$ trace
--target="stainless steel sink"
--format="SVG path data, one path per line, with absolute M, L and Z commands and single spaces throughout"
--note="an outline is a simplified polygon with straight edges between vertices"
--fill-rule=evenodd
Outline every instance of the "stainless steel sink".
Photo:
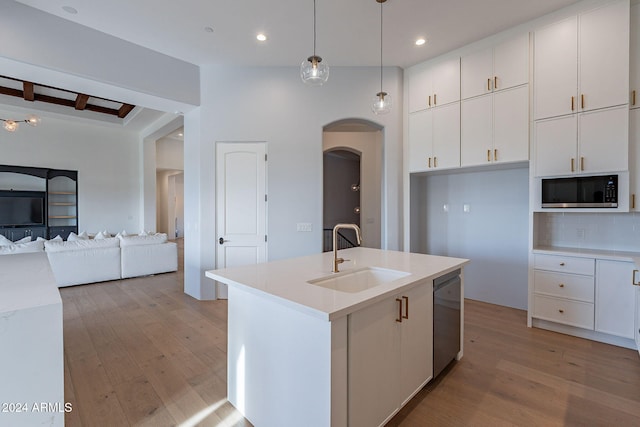
M 360 269 L 338 273 L 308 281 L 307 283 L 338 291 L 350 293 L 356 293 L 408 276 L 410 273 L 394 270 L 375 267 L 365 267 Z

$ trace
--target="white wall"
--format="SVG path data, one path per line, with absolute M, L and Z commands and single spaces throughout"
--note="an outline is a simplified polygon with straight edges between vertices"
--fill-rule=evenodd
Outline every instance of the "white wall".
M 184 170 L 184 142 L 170 138 L 161 138 L 156 143 L 156 169 L 163 169 Z
M 466 258 L 472 261 L 465 269 L 465 297 L 486 302 L 522 309 L 527 309 L 528 249 L 529 212 L 528 205 L 528 168 L 446 174 L 412 178 L 411 251 Z M 469 205 L 469 213 L 464 213 L 464 205 Z
M 140 231 L 140 174 L 139 139 L 136 134 L 117 129 L 52 118 L 43 118 L 38 127 L 22 126 L 13 134 L 0 129 L 0 151 L 2 164 L 74 170 L 78 170 L 78 191 L 79 231 L 95 232 L 106 229 L 111 232 L 117 232 L 125 229 L 130 232 Z M 0 110 L 0 117 L 18 117 L 20 113 Z
M 371 112 L 370 103 L 379 89 L 379 69 L 372 67 L 332 67 L 330 81 L 322 87 L 307 87 L 300 80 L 298 67 L 235 68 L 206 67 L 201 72 L 202 106 L 185 116 L 185 290 L 191 295 L 201 298 L 213 294 L 213 281 L 203 277 L 204 271 L 215 267 L 216 234 L 215 229 L 214 158 L 216 141 L 266 141 L 269 160 L 267 168 L 268 204 L 268 253 L 271 260 L 320 252 L 322 230 L 322 135 L 324 125 L 346 118 L 362 118 L 384 126 L 385 174 L 384 225 L 383 248 L 399 249 L 401 245 L 402 110 L 398 107 L 387 116 L 376 116 Z M 385 72 L 384 88 L 395 97 L 396 106 L 402 105 L 402 71 L 396 68 L 387 68 Z M 313 232 L 296 232 L 297 222 L 313 223 Z

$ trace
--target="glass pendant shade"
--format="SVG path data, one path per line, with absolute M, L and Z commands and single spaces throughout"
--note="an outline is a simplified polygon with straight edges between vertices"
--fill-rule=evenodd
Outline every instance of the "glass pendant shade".
M 5 130 L 9 132 L 13 132 L 17 130 L 18 127 L 18 123 L 12 120 L 5 120 L 3 125 Z
M 302 81 L 306 84 L 313 86 L 319 86 L 327 82 L 329 75 L 329 66 L 323 63 L 321 57 L 314 55 L 302 62 L 300 72 Z
M 384 114 L 388 114 L 391 110 L 392 104 L 392 98 L 388 93 L 384 92 L 380 92 L 376 94 L 376 95 L 373 101 L 372 107 L 372 111 L 376 114 L 380 115 Z

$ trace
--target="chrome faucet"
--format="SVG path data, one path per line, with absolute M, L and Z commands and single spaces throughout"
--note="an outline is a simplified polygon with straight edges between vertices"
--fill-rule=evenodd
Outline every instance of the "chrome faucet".
M 355 230 L 357 243 L 360 246 L 362 237 L 360 228 L 355 224 L 337 224 L 333 229 L 333 267 L 332 272 L 336 273 L 339 272 L 338 265 L 346 261 L 342 258 L 338 258 L 337 253 L 338 250 L 337 245 L 337 238 L 338 230 L 344 228 L 349 228 Z

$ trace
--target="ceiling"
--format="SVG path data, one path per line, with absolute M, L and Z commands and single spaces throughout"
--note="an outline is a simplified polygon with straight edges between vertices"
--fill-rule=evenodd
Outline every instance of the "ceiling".
M 153 0 L 16 0 L 21 3 L 182 60 L 198 65 L 296 66 L 313 53 L 313 0 L 248 0 L 238 1 L 204 0 L 159 1 Z M 384 5 L 384 65 L 408 67 L 576 2 L 572 0 L 388 0 Z M 380 44 L 379 32 L 380 5 L 374 0 L 317 0 L 317 53 L 331 66 L 379 66 Z M 427 44 L 417 47 L 413 42 L 419 37 L 427 38 Z M 255 37 L 260 31 L 267 35 L 266 42 L 259 43 Z

